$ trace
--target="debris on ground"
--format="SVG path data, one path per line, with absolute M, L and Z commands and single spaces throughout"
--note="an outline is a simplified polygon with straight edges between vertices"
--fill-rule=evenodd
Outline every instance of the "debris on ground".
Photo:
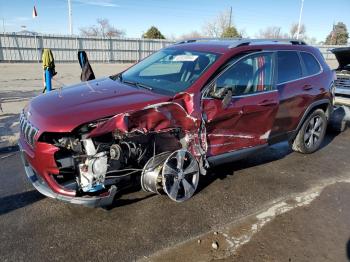
M 219 246 L 218 242 L 214 241 L 213 240 L 212 247 L 212 248 L 216 250 L 220 247 Z

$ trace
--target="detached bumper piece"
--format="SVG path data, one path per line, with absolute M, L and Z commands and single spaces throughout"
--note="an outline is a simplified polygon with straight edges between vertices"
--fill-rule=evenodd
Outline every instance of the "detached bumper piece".
M 33 169 L 26 160 L 21 150 L 21 155 L 27 177 L 35 188 L 37 190 L 42 194 L 48 197 L 70 203 L 75 204 L 83 205 L 89 207 L 99 207 L 108 206 L 112 204 L 115 196 L 117 192 L 117 187 L 113 185 L 108 191 L 106 196 L 100 196 L 78 197 L 73 197 L 62 195 L 56 193 L 52 190 L 50 188 L 41 177 L 37 175 Z

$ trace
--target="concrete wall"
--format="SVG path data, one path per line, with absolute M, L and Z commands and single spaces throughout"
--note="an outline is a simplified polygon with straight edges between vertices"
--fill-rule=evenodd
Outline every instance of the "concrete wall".
M 49 48 L 53 51 L 56 62 L 77 62 L 77 51 L 82 49 L 86 51 L 90 61 L 106 63 L 110 62 L 123 63 L 128 63 L 138 61 L 156 51 L 175 42 L 164 40 L 134 39 L 126 38 L 110 38 L 82 37 L 68 36 L 40 35 L 39 36 L 14 34 L 7 33 L 5 34 L 0 34 L 0 62 L 33 62 L 41 60 L 41 52 L 42 48 Z M 317 46 L 321 51 L 327 61 L 335 60 L 334 55 L 328 50 L 338 46 Z

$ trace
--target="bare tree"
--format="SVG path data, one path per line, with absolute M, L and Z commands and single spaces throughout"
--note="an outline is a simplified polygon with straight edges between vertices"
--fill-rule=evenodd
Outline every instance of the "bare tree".
M 289 33 L 290 33 L 290 37 L 293 38 L 297 38 L 298 25 L 297 23 L 293 23 L 291 26 Z M 305 35 L 306 33 L 306 28 L 304 24 L 301 24 L 299 34 L 299 38 L 302 39 L 307 35 Z
M 307 44 L 314 45 L 318 44 L 318 42 L 316 38 L 315 37 L 311 37 L 305 36 L 302 38 Z
M 79 29 L 82 36 L 87 36 L 106 37 L 121 37 L 125 35 L 125 31 L 118 29 L 110 24 L 108 19 L 97 19 L 97 25 L 93 25 L 88 27 L 82 28 Z
M 179 37 L 178 36 L 178 40 L 193 39 L 199 38 L 203 38 L 203 35 L 197 31 L 191 31 L 190 33 L 184 34 Z
M 249 38 L 249 37 L 245 29 L 244 28 L 239 30 L 239 35 L 243 38 Z
M 260 38 L 275 39 L 284 38 L 288 38 L 288 35 L 283 33 L 281 30 L 281 27 L 274 26 L 270 26 L 265 29 L 261 29 L 258 34 L 257 37 Z
M 213 37 L 217 38 L 221 37 L 223 33 L 227 28 L 231 26 L 230 23 L 230 13 L 228 12 L 221 12 L 214 20 L 210 21 L 207 22 L 203 27 L 203 34 L 208 37 Z

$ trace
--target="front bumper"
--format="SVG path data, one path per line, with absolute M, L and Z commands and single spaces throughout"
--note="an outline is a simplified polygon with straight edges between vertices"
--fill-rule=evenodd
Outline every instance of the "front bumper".
M 78 204 L 83 205 L 89 207 L 98 207 L 111 205 L 117 192 L 117 187 L 113 185 L 105 195 L 99 196 L 90 196 L 82 197 L 70 196 L 57 193 L 52 190 L 44 180 L 41 176 L 36 173 L 27 160 L 25 151 L 22 148 L 21 144 L 19 144 L 21 155 L 22 160 L 26 174 L 29 180 L 35 188 L 37 190 L 42 194 L 48 197 L 74 204 Z

